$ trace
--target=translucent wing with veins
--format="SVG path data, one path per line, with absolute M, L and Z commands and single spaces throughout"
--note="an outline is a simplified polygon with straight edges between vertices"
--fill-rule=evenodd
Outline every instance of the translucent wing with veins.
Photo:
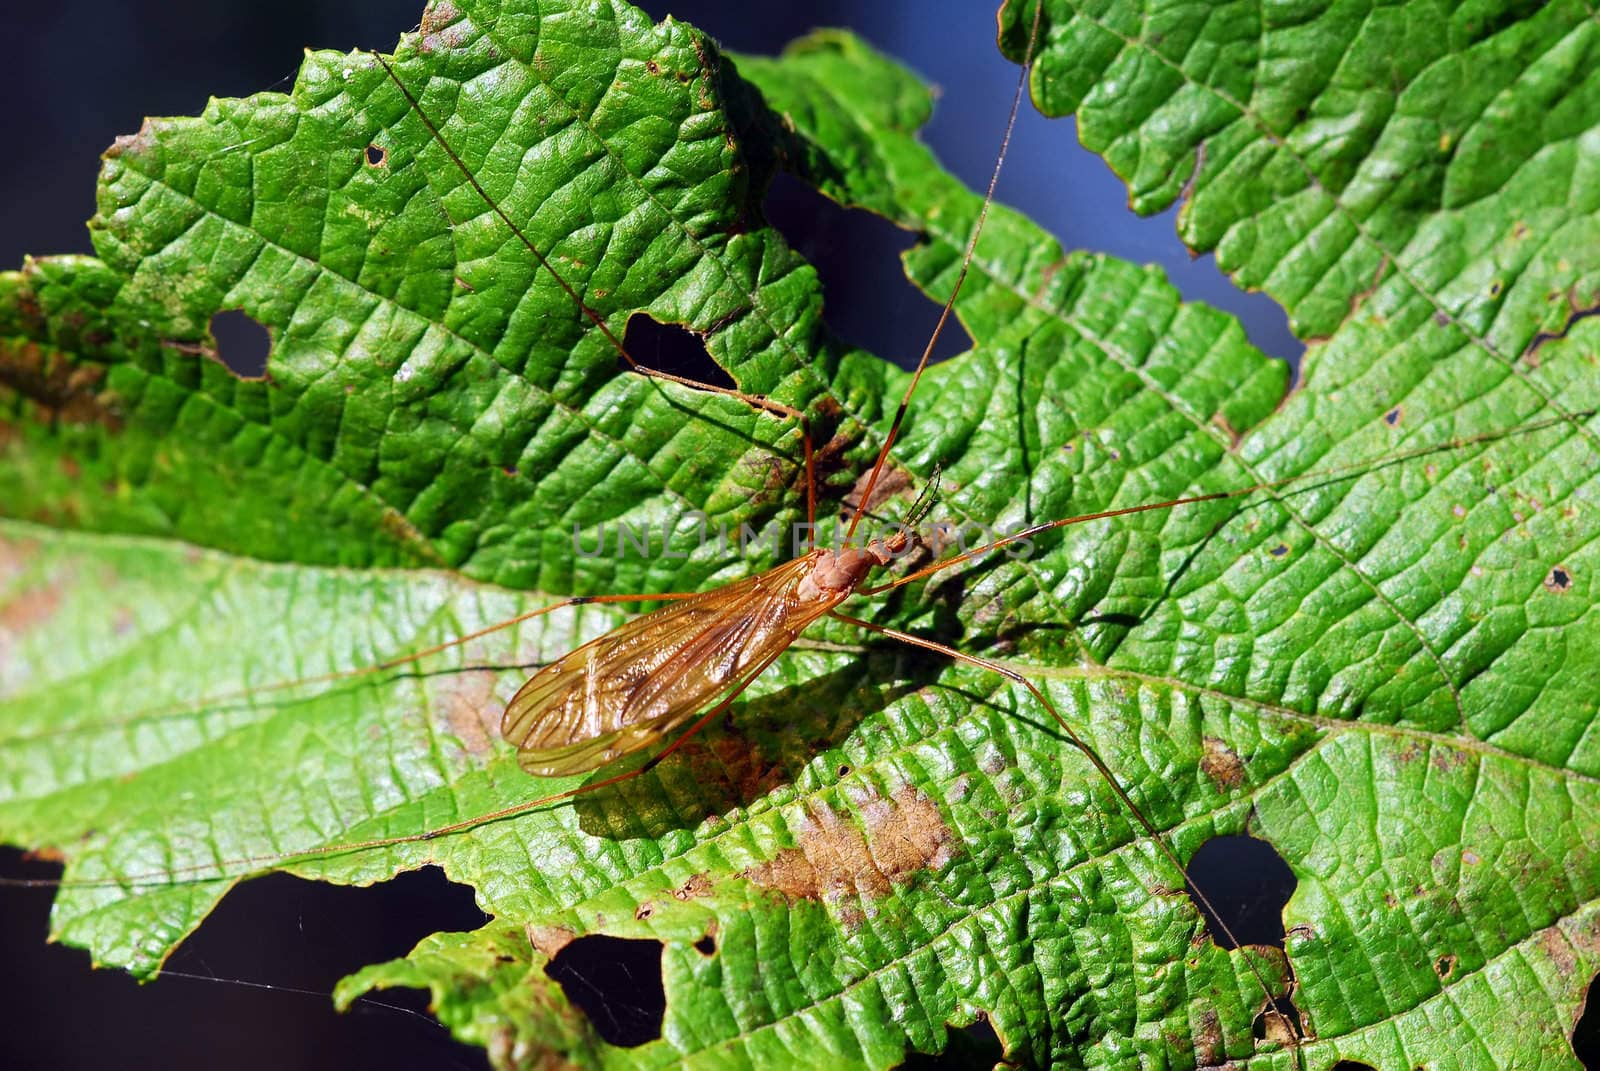
M 544 667 L 527 681 L 508 705 L 501 724 L 504 738 L 518 747 L 520 766 L 536 776 L 562 776 L 596 769 L 677 729 L 787 648 L 806 626 L 848 596 L 850 590 L 822 590 L 802 582 L 813 573 L 819 553 L 815 551 L 756 576 L 687 598 L 628 622 Z

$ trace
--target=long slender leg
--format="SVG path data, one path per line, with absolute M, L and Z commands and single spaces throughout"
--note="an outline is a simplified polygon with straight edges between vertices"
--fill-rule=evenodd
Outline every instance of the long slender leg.
M 1156 845 L 1161 853 L 1183 877 L 1186 886 L 1209 914 L 1223 934 L 1236 947 L 1243 947 L 1204 892 L 1192 879 L 1186 867 L 1152 821 L 1148 818 L 1097 751 L 1068 723 L 1042 689 L 1019 671 L 982 657 L 966 653 L 941 643 L 830 610 L 830 616 L 868 631 L 967 663 L 1002 676 L 1025 687 L 1044 708 L 1076 747 L 1083 753 Z M 1263 973 L 1247 953 L 1243 958 L 1268 999 L 1268 1009 L 1275 1008 L 1275 997 Z M 1285 1023 L 1296 1045 L 1301 1041 L 1297 1028 L 1285 1018 Z M 1281 1015 L 1273 1009 L 1270 1014 Z
M 497 822 L 607 787 L 617 785 L 644 774 L 680 748 L 720 715 L 783 653 L 781 649 L 750 669 L 726 696 L 696 720 L 667 747 L 638 768 L 419 833 L 321 846 L 299 852 L 241 857 L 173 868 L 163 872 L 70 883 L 77 887 L 156 887 L 225 880 L 239 880 L 261 870 L 324 859 L 357 852 L 435 840 Z M 58 887 L 64 884 L 56 879 L 0 879 L 0 887 Z M 626 601 L 626 597 L 601 596 L 582 600 L 568 600 L 560 605 L 570 605 L 577 601 Z M 552 606 L 523 618 L 556 609 Z M 663 596 L 639 596 L 635 601 Z
M 759 410 L 784 419 L 794 419 L 798 424 L 802 437 L 806 489 L 808 536 L 810 547 L 814 550 L 815 542 L 816 497 L 814 449 L 809 420 L 803 411 L 763 396 L 703 382 L 650 368 L 639 364 L 614 337 L 607 328 L 605 333 L 631 370 L 642 375 L 675 383 L 696 390 L 735 398 Z
M 1466 436 L 1364 461 L 1309 472 L 1223 491 L 1089 513 L 1036 524 L 976 548 L 930 564 L 886 583 L 858 589 L 858 595 L 873 595 L 909 584 L 943 570 L 1054 529 L 1090 522 L 1214 501 L 1244 497 L 1260 492 L 1315 480 L 1336 480 L 1349 479 L 1392 464 L 1528 433 L 1568 422 L 1566 416 L 1538 420 L 1508 428 Z M 1577 416 L 1594 415 L 1591 411 Z
M 616 604 L 680 600 L 699 594 L 694 592 L 671 592 L 648 594 L 614 594 L 570 597 L 432 646 L 375 664 L 212 694 L 195 700 L 146 708 L 113 719 L 94 722 L 93 729 L 98 732 L 110 727 L 190 712 L 210 706 L 247 699 L 293 689 L 350 680 L 385 672 L 410 664 L 563 608 L 588 604 Z M 67 734 L 82 730 L 76 727 L 66 727 L 45 735 Z
M 368 50 L 407 101 L 432 138 L 484 202 L 557 283 L 576 307 L 602 334 L 632 371 L 701 391 L 735 398 L 761 411 L 798 422 L 802 434 L 807 490 L 808 524 L 815 525 L 815 488 L 813 447 L 809 422 L 803 411 L 766 397 L 645 367 L 633 358 L 602 316 L 588 305 L 574 287 L 510 215 L 496 201 L 450 145 L 416 97 L 385 58 L 375 50 Z
M 903 395 L 885 439 L 850 519 L 845 536 L 846 540 L 853 537 L 882 474 L 922 376 L 929 363 L 938 340 L 949 318 L 969 272 L 978 241 L 983 231 L 1015 127 L 1021 101 L 1031 70 L 1041 22 L 1043 0 L 1035 6 L 1028 42 L 1001 142 L 992 170 L 985 196 L 970 235 L 956 280 Z

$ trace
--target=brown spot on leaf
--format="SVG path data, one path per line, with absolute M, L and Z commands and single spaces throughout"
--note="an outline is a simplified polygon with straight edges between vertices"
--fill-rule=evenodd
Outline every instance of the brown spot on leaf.
M 0 633 L 20 634 L 45 623 L 52 617 L 59 607 L 61 599 L 61 590 L 58 586 L 26 588 L 0 605 Z
M 1210 424 L 1224 433 L 1229 438 L 1229 451 L 1237 449 L 1242 437 L 1238 429 L 1234 428 L 1224 412 L 1218 411 L 1211 416 Z
M 1194 1050 L 1197 1063 L 1202 1067 L 1216 1067 L 1226 1062 L 1226 1049 L 1218 1015 L 1214 1010 L 1207 1008 L 1200 1012 L 1194 1038 Z
M 654 914 L 654 903 L 647 901 L 642 903 L 636 908 L 634 917 L 638 921 L 643 921 L 648 919 Z
M 156 143 L 156 123 L 146 117 L 142 122 L 139 131 L 134 134 L 116 136 L 112 144 L 103 154 L 105 158 L 112 159 L 128 156 L 138 156 L 152 149 Z
M 552 926 L 543 926 L 530 923 L 526 926 L 525 931 L 531 946 L 540 953 L 552 959 L 576 939 L 576 934 L 566 927 Z
M 1365 289 L 1356 293 L 1351 297 L 1349 306 L 1351 315 L 1355 315 L 1359 310 L 1378 290 L 1391 264 L 1391 258 L 1385 253 L 1376 269 L 1374 275 Z M 1381 318 L 1373 317 L 1378 322 L 1382 322 Z
M 1559 926 L 1549 926 L 1542 931 L 1539 938 L 1541 947 L 1551 963 L 1562 977 L 1569 977 L 1576 968 L 1577 958 L 1574 948 Z
M 422 23 L 417 48 L 424 53 L 455 50 L 463 47 L 474 31 L 471 25 L 462 23 L 460 14 L 454 6 L 448 3 L 430 5 L 435 17 Z M 544 59 L 543 52 L 536 52 L 534 58 L 536 66 Z M 492 56 L 496 53 L 491 49 L 487 53 Z
M 486 754 L 498 729 L 499 715 L 493 692 L 494 674 L 484 671 L 470 671 L 439 678 L 435 698 L 436 707 L 453 734 L 460 740 L 468 752 L 474 755 Z
M 822 891 L 821 878 L 803 850 L 795 849 L 783 849 L 773 859 L 746 871 L 744 876 L 756 884 L 774 889 L 789 899 L 819 899 Z
M 22 574 L 25 569 L 29 568 L 40 552 L 41 546 L 37 540 L 20 538 L 0 538 L 0 582 L 8 581 Z
M 785 465 L 779 458 L 769 455 L 759 455 L 745 459 L 745 464 L 757 473 L 764 472 L 763 481 L 763 492 L 771 492 L 785 488 L 788 484 Z M 770 496 L 762 495 L 763 500 Z
M 689 878 L 684 884 L 674 891 L 672 895 L 680 901 L 689 901 L 709 894 L 712 890 L 712 884 L 706 873 L 697 873 Z
M 1399 425 L 1403 418 L 1403 407 L 1398 405 L 1385 412 L 1383 419 L 1385 423 L 1392 427 Z
M 1427 753 L 1427 749 L 1417 740 L 1412 739 L 1407 741 L 1399 751 L 1395 753 L 1396 761 L 1404 765 L 1408 765 L 1422 758 Z
M 1038 287 L 1034 290 L 1033 299 L 1034 303 L 1042 303 L 1046 301 L 1051 286 L 1056 276 L 1069 262 L 1067 258 L 1063 257 L 1057 259 L 1043 269 L 1040 274 Z
M 120 401 L 114 392 L 99 390 L 107 371 L 100 366 L 76 364 L 57 351 L 46 349 L 32 342 L 0 344 L 0 384 L 33 401 L 39 407 L 43 420 L 74 425 L 98 424 L 113 432 L 122 428 Z
M 452 3 L 447 0 L 441 0 L 441 2 L 429 5 L 424 10 L 419 32 L 425 36 L 432 34 L 445 27 L 459 18 L 459 14 Z
M 1203 753 L 1201 761 L 1201 770 L 1223 793 L 1237 788 L 1245 782 L 1245 766 L 1236 752 L 1219 739 L 1207 736 L 1203 742 Z
M 442 560 L 427 537 L 403 514 L 391 507 L 386 507 L 380 515 L 379 528 L 384 534 L 436 564 L 444 564 Z
M 819 488 L 828 485 L 832 476 L 845 468 L 848 452 L 855 443 L 856 439 L 842 430 L 834 433 L 814 451 L 813 463 Z M 804 492 L 804 470 L 802 465 L 798 471 L 796 487 Z M 825 408 L 821 402 L 815 407 L 820 411 Z M 836 416 L 827 416 L 824 420 L 833 421 Z
M 747 870 L 744 876 L 756 884 L 771 889 L 792 900 L 839 900 L 854 895 L 882 897 L 920 872 L 943 865 L 950 858 L 952 835 L 933 801 L 916 789 L 905 785 L 889 801 L 873 795 L 860 805 L 860 825 L 850 814 L 838 815 L 826 803 L 814 802 L 801 827 L 798 847 L 782 850 L 772 860 Z M 850 914 L 840 907 L 848 924 Z

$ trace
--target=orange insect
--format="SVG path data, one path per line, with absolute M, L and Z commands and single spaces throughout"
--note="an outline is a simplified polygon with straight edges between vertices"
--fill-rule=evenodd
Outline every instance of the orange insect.
M 670 754 L 722 713 L 813 623 L 829 615 L 865 630 L 997 673 L 1027 689 L 1071 742 L 1082 750 L 1177 872 L 1188 879 L 1183 863 L 1104 762 L 1035 683 L 1015 669 L 932 640 L 844 615 L 838 609 L 849 597 L 887 592 L 1055 528 L 1255 493 L 1287 484 L 1339 475 L 1556 424 L 1551 419 L 1481 436 L 1461 438 L 1370 462 L 1222 491 L 1049 521 L 872 586 L 867 580 L 875 570 L 887 567 L 911 544 L 906 533 L 837 548 L 818 547 L 763 573 L 705 592 L 571 598 L 449 642 L 360 670 L 284 683 L 283 688 L 392 669 L 558 608 L 591 603 L 667 602 L 666 606 L 621 625 L 533 673 L 503 713 L 502 731 L 527 773 L 547 778 L 589 772 L 671 738 L 652 763 Z M 778 402 L 642 367 L 515 222 L 499 208 L 449 146 L 402 80 L 375 54 L 436 140 L 492 209 L 637 373 L 736 398 L 775 416 L 801 423 L 809 519 L 816 515 L 815 459 L 806 414 Z M 964 280 L 995 189 L 993 177 L 940 321 L 908 385 L 849 521 L 847 539 L 854 536 L 887 466 L 902 422 Z M 641 768 L 420 833 L 341 844 L 304 853 L 310 857 L 440 838 L 635 777 Z M 905 529 L 915 526 L 934 505 L 937 484 L 930 484 L 907 515 Z M 303 858 L 293 855 L 225 861 L 221 866 L 253 868 Z M 1029 69 L 1024 65 L 1006 128 L 1008 141 Z M 1264 974 L 1246 957 L 1269 1004 L 1275 995 Z M 1036 9 L 1028 52 L 1032 54 L 1040 17 Z M 995 164 L 995 177 L 1005 156 L 1004 143 Z M 183 869 L 159 875 L 166 882 Z

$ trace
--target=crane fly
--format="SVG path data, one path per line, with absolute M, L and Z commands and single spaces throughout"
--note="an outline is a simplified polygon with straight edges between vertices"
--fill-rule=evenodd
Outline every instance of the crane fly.
M 869 541 L 865 548 L 817 549 L 765 572 L 684 599 L 623 624 L 542 668 L 516 693 L 505 711 L 501 729 L 506 740 L 517 747 L 522 768 L 535 776 L 554 777 L 590 772 L 681 728 L 724 692 L 756 677 L 812 623 L 854 594 L 872 568 L 886 566 L 909 545 L 909 538 Z
M 851 514 L 842 547 L 814 547 L 786 563 L 707 591 L 575 597 L 378 665 L 282 683 L 287 688 L 395 668 L 562 607 L 595 603 L 665 603 L 560 656 L 529 676 L 505 708 L 501 730 L 527 774 L 553 778 L 595 772 L 665 742 L 648 765 L 411 835 L 374 838 L 270 857 L 230 859 L 193 870 L 208 880 L 220 869 L 250 871 L 293 861 L 445 837 L 628 780 L 676 750 L 722 713 L 810 627 L 828 616 L 881 637 L 999 674 L 1027 691 L 1106 782 L 1174 871 L 1192 886 L 1182 860 L 1108 765 L 1033 680 L 1009 665 L 961 651 L 938 641 L 847 615 L 839 609 L 850 598 L 894 591 L 1054 529 L 1253 494 L 1319 478 L 1328 479 L 1564 423 L 1566 417 L 1536 421 L 1492 433 L 1459 438 L 1334 469 L 1034 524 L 1020 532 L 871 584 L 873 572 L 891 567 L 912 542 L 904 533 L 851 543 L 891 462 L 892 450 L 940 331 L 955 304 L 980 236 L 1029 70 L 1024 64 L 989 188 L 933 336 L 916 367 Z M 397 73 L 374 54 L 436 142 L 495 213 L 635 372 L 688 388 L 735 398 L 771 416 L 801 425 L 808 519 L 815 522 L 818 483 L 807 413 L 782 403 L 643 367 L 518 225 L 483 189 Z M 905 518 L 902 533 L 917 526 L 937 501 L 937 479 L 931 480 Z M 1246 957 L 1268 1007 L 1279 996 L 1265 975 Z M 1031 58 L 1037 41 L 1039 12 L 1035 8 L 1027 51 Z M 180 866 L 151 877 L 170 883 L 187 872 Z M 1213 909 L 1212 918 L 1230 940 L 1227 925 Z M 142 884 L 136 875 L 115 880 L 121 884 Z M 1204 892 L 1195 888 L 1195 898 L 1209 908 Z M 281 686 L 252 689 L 254 696 Z

